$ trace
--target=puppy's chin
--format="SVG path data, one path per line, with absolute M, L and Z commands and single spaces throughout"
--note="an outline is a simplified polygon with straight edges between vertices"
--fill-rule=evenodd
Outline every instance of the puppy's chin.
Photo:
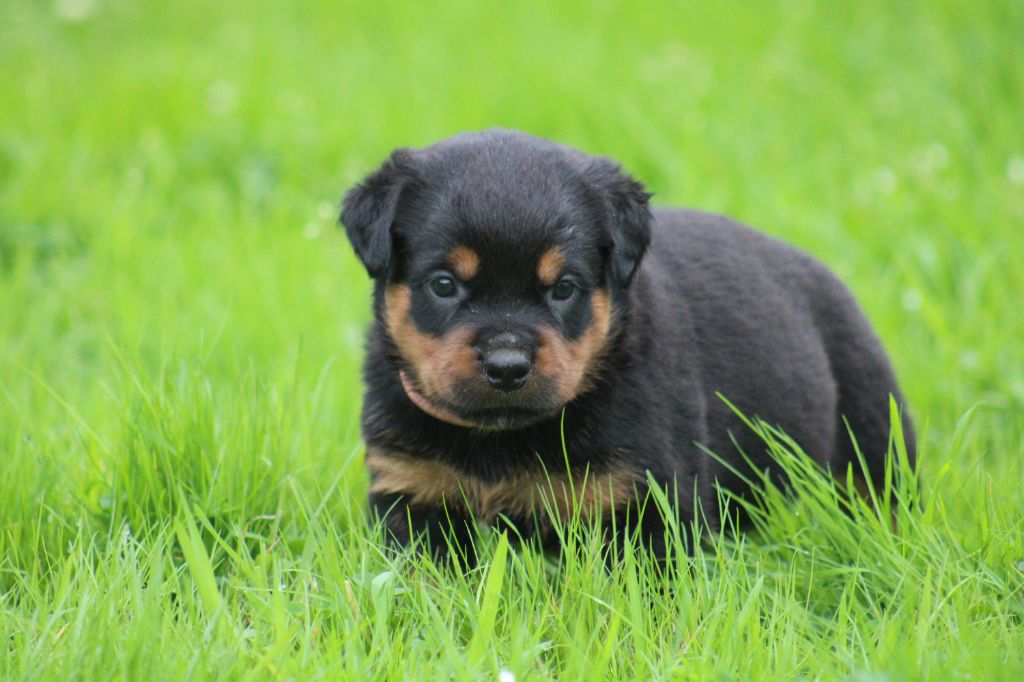
M 527 410 L 512 408 L 497 408 L 495 409 L 466 411 L 462 413 L 462 418 L 473 423 L 473 428 L 488 431 L 503 431 L 519 429 L 538 423 L 557 414 L 558 410 L 553 411 Z
M 428 396 L 418 388 L 408 373 L 403 370 L 400 374 L 401 384 L 409 400 L 422 411 L 436 419 L 461 427 L 489 431 L 501 431 L 512 430 L 526 427 L 557 415 L 561 409 L 561 405 L 538 407 L 515 405 L 481 406 L 467 406 L 435 396 Z

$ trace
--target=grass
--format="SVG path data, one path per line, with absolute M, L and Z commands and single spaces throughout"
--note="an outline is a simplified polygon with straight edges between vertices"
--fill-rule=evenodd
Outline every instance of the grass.
M 1019 310 L 1024 281 L 1024 4 L 1009 2 L 890 3 L 513 3 L 154 3 L 12 0 L 0 6 L 0 628 L 0 677 L 7 679 L 399 679 L 496 679 L 502 670 L 520 679 L 1021 679 L 1024 669 L 1024 317 Z M 334 224 L 340 193 L 397 145 L 422 145 L 456 131 L 495 125 L 520 128 L 620 159 L 664 201 L 730 213 L 819 256 L 849 282 L 889 348 L 922 432 L 922 496 L 915 510 L 900 509 L 897 536 L 865 508 L 845 514 L 835 493 L 782 442 L 775 446 L 799 475 L 795 501 L 767 492 L 759 530 L 738 539 L 714 538 L 666 585 L 641 555 L 608 572 L 590 540 L 561 565 L 484 534 L 480 569 L 456 576 L 422 561 L 395 562 L 382 555 L 366 522 L 358 425 L 360 336 L 368 318 L 368 282 Z

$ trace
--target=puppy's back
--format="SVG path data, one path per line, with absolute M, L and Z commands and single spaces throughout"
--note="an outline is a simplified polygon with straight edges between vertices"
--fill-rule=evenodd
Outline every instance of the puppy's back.
M 812 256 L 723 216 L 682 209 L 655 208 L 651 250 L 640 275 L 655 284 L 646 290 L 662 288 L 671 294 L 662 304 L 686 306 L 686 314 L 674 318 L 690 320 L 696 345 L 691 362 L 696 363 L 708 408 L 709 446 L 716 451 L 733 447 L 733 438 L 758 465 L 773 468 L 760 443 L 716 395 L 722 394 L 745 413 L 782 427 L 812 456 L 840 473 L 856 458 L 846 426 L 848 420 L 875 482 L 881 483 L 889 438 L 889 394 L 902 404 L 902 396 L 885 350 L 847 287 Z M 911 458 L 915 450 L 911 420 L 904 414 L 903 425 Z

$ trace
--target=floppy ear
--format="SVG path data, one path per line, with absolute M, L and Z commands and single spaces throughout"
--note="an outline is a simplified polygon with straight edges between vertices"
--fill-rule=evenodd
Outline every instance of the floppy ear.
M 652 195 L 646 191 L 643 185 L 621 170 L 618 164 L 606 158 L 596 158 L 586 168 L 586 178 L 602 196 L 610 215 L 610 237 L 611 241 L 610 260 L 611 274 L 616 284 L 623 288 L 628 287 L 651 240 L 651 218 L 648 201 Z
M 392 251 L 392 229 L 402 192 L 412 179 L 409 168 L 410 152 L 401 149 L 393 152 L 380 168 L 348 191 L 343 199 L 340 219 L 356 254 L 363 263 L 371 277 L 375 279 L 387 274 Z

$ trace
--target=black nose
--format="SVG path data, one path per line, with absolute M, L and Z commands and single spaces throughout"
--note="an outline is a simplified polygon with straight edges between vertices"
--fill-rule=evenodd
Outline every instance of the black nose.
M 524 351 L 517 349 L 501 349 L 486 354 L 482 360 L 485 377 L 492 387 L 505 391 L 512 391 L 522 387 L 526 382 L 531 369 L 531 360 Z
M 532 358 L 524 343 L 508 334 L 501 334 L 488 342 L 480 355 L 480 362 L 486 379 L 490 386 L 497 389 L 509 392 L 519 389 L 525 384 L 532 369 Z

